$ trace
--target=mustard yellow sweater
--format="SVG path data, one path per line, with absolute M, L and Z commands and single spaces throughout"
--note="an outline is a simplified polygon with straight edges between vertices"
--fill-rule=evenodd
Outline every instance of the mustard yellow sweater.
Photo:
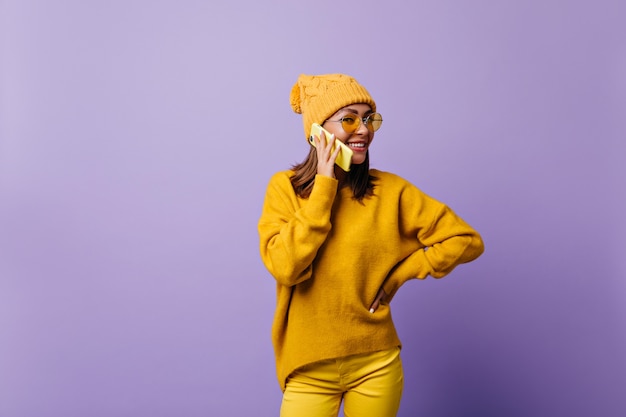
M 269 181 L 259 225 L 261 259 L 277 283 L 277 303 L 272 329 L 272 337 L 276 359 L 277 375 L 282 391 L 290 373 L 301 366 L 320 360 L 387 349 L 400 345 L 388 303 L 401 285 L 411 278 L 443 277 L 461 263 L 468 262 L 479 256 L 484 248 L 480 235 L 445 205 L 428 196 L 399 176 L 372 169 L 371 174 L 376 177 L 374 195 L 359 202 L 353 199 L 349 186 L 338 189 L 338 180 L 318 175 L 309 199 L 301 199 L 296 195 L 290 182 L 293 171 L 278 172 Z M 368 311 L 382 285 L 389 298 L 373 314 Z

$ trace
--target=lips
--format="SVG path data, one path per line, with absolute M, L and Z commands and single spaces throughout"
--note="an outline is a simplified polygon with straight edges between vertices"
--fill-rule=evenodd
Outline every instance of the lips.
M 345 144 L 351 149 L 355 151 L 362 151 L 366 150 L 367 146 L 367 143 L 365 142 L 349 142 Z

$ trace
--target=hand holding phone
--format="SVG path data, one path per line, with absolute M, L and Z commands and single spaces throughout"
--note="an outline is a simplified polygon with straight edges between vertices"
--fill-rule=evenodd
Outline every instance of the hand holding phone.
M 346 172 L 350 170 L 351 161 L 352 159 L 353 151 L 340 141 L 336 139 L 331 151 L 332 152 L 336 149 L 336 145 L 340 147 L 340 151 L 335 161 L 336 164 Z M 320 125 L 316 123 L 313 123 L 311 129 L 311 135 L 309 138 L 309 142 L 315 147 L 314 135 L 321 139 L 321 132 L 325 132 L 324 133 L 327 143 L 329 142 L 332 134 L 326 130 Z

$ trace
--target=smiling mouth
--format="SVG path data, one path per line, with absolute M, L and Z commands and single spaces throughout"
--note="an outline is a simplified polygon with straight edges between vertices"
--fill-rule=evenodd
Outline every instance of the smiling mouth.
M 356 142 L 352 143 L 348 143 L 346 144 L 349 148 L 353 149 L 362 150 L 366 148 L 367 147 L 366 143 L 362 142 Z

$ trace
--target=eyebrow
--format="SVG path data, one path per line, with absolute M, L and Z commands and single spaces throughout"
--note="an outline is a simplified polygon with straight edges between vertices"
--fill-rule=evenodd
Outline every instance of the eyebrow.
M 357 110 L 348 107 L 338 110 L 342 113 L 345 112 L 347 112 L 358 115 L 359 113 Z M 365 116 L 370 114 L 374 112 L 372 111 L 374 110 L 370 109 L 364 112 L 364 114 Z

